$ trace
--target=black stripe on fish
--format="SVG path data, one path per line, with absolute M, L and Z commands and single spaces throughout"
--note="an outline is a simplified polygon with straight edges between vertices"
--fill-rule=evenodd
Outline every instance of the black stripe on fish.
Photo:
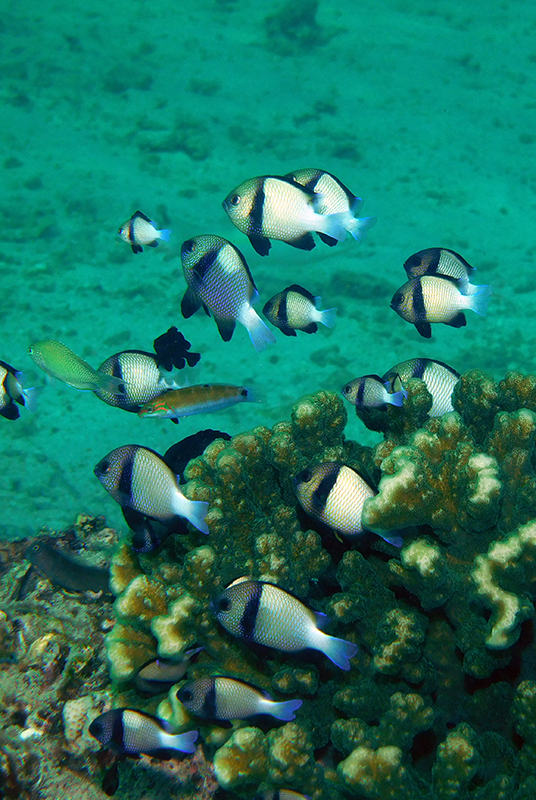
M 264 179 L 259 182 L 255 192 L 248 220 L 248 235 L 255 234 L 262 235 L 263 231 L 263 219 L 265 198 L 264 185 Z
M 120 477 L 117 488 L 120 497 L 127 498 L 130 502 L 132 499 L 132 480 L 134 463 L 135 457 L 138 451 L 138 447 L 133 447 L 129 452 L 122 465 Z
M 216 679 L 212 678 L 210 687 L 204 696 L 201 711 L 202 716 L 209 719 L 217 719 L 217 708 L 216 685 Z
M 425 306 L 421 281 L 416 279 L 413 289 L 413 312 L 415 320 L 427 320 L 427 311 Z
M 355 404 L 356 406 L 362 404 L 363 402 L 365 390 L 366 383 L 366 379 L 363 379 L 360 384 L 356 395 Z
M 242 638 L 254 640 L 255 628 L 257 616 L 259 610 L 263 587 L 263 583 L 255 583 L 252 587 L 251 593 L 245 605 L 238 627 Z
M 212 268 L 217 261 L 219 254 L 219 248 L 215 248 L 210 250 L 202 256 L 196 264 L 194 269 L 192 270 L 193 276 L 191 277 L 195 278 L 195 283 L 199 286 L 203 284 L 206 273 Z
M 125 748 L 123 718 L 123 713 L 119 713 L 113 716 L 111 735 L 110 739 L 116 747 L 118 749 L 123 752 L 130 752 Z
M 412 373 L 412 377 L 423 379 L 427 366 L 427 361 L 424 359 L 418 359 Z
M 321 512 L 324 510 L 328 497 L 338 479 L 340 469 L 339 465 L 334 464 L 327 474 L 325 475 L 312 495 L 312 502 L 313 506 L 317 512 Z

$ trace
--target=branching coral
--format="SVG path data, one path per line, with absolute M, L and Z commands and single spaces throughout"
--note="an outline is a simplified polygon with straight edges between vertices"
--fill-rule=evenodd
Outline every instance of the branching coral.
M 214 443 L 188 465 L 185 492 L 190 498 L 209 501 L 210 537 L 204 540 L 196 533 L 169 538 L 158 552 L 133 557 L 124 546 L 113 559 L 112 582 L 119 594 L 114 607 L 117 622 L 106 643 L 113 677 L 123 691 L 141 663 L 155 654 L 175 655 L 197 642 L 206 647 L 188 677 L 222 673 L 239 677 L 275 694 L 301 696 L 304 701 L 295 721 L 269 730 L 238 724 L 229 732 L 210 724 L 199 725 L 201 740 L 214 763 L 217 781 L 235 797 L 248 797 L 258 789 L 292 788 L 320 800 L 338 800 L 345 797 L 445 800 L 470 796 L 479 800 L 533 797 L 536 743 L 530 714 L 536 709 L 532 659 L 521 626 L 534 618 L 533 594 L 536 577 L 536 493 L 535 489 L 536 379 L 511 373 L 500 383 L 476 371 L 461 377 L 453 394 L 454 413 L 429 419 L 430 396 L 421 380 L 411 379 L 403 408 L 388 408 L 374 420 L 385 439 L 372 449 L 344 439 L 345 409 L 337 396 L 323 390 L 296 403 L 290 421 Z M 360 651 L 345 674 L 316 653 L 286 654 L 260 651 L 230 637 L 216 622 L 209 603 L 224 585 L 243 575 L 274 582 L 332 619 L 328 632 L 359 643 Z M 379 490 L 365 505 L 363 516 L 368 529 L 384 532 L 400 528 L 405 542 L 400 552 L 370 533 L 342 543 L 303 514 L 295 498 L 292 478 L 306 466 L 327 461 L 348 464 Z M 171 689 L 159 712 L 180 727 L 189 724 Z M 515 723 L 524 743 L 519 752 L 511 739 Z

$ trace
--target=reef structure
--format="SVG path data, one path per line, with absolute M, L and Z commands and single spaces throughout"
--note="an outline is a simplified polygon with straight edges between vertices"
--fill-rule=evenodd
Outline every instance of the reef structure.
M 258 791 L 285 788 L 305 793 L 316 800 L 341 800 L 347 797 L 402 800 L 463 798 L 528 800 L 536 796 L 536 661 L 532 644 L 536 571 L 536 483 L 535 479 L 536 377 L 510 373 L 499 383 L 475 370 L 462 376 L 452 396 L 455 411 L 434 419 L 427 415 L 433 401 L 421 379 L 410 379 L 403 408 L 389 407 L 366 422 L 385 436 L 374 448 L 344 439 L 346 412 L 342 400 L 327 390 L 305 397 L 294 406 L 290 421 L 213 442 L 186 470 L 185 494 L 192 499 L 209 501 L 209 538 L 193 533 L 169 538 L 157 552 L 137 556 L 123 543 L 110 565 L 116 623 L 105 639 L 112 680 L 123 700 L 140 665 L 155 655 L 172 657 L 199 643 L 205 648 L 189 673 L 189 679 L 224 673 L 250 682 L 274 695 L 304 698 L 295 721 L 267 728 L 241 722 L 229 730 L 196 721 L 204 751 L 213 763 L 216 779 L 229 797 L 246 798 Z M 243 576 L 274 582 L 331 619 L 327 632 L 358 643 L 360 650 L 347 674 L 313 651 L 290 654 L 254 649 L 228 635 L 217 623 L 209 603 L 229 582 Z M 343 542 L 303 514 L 294 496 L 293 477 L 309 465 L 328 461 L 343 463 L 358 471 L 379 492 L 364 503 L 363 522 L 370 532 L 401 531 L 405 542 L 399 550 L 371 533 Z M 195 725 L 175 697 L 175 686 L 157 709 L 180 730 Z

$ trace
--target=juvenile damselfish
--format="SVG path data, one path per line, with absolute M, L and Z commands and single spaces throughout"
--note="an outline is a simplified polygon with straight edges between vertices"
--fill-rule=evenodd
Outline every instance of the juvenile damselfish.
M 179 659 L 155 658 L 145 662 L 135 675 L 134 684 L 137 692 L 143 695 L 151 695 L 166 692 L 185 675 L 196 656 L 202 651 L 204 647 L 197 647 L 184 652 Z
M 432 247 L 418 252 L 409 257 L 404 264 L 404 268 L 409 278 L 418 277 L 425 275 L 441 275 L 451 277 L 456 279 L 463 278 L 470 278 L 472 273 L 476 271 L 463 257 L 454 251 L 446 248 Z
M 195 715 L 206 719 L 227 721 L 244 719 L 258 715 L 270 715 L 281 720 L 290 721 L 296 718 L 294 713 L 302 704 L 302 700 L 275 701 L 267 694 L 260 691 L 252 685 L 237 679 L 218 676 L 201 678 L 187 683 L 178 690 L 177 696 L 188 711 Z
M 37 391 L 35 388 L 24 389 L 23 384 L 24 377 L 23 373 L 17 370 L 6 362 L 0 360 L 0 416 L 12 420 L 19 418 L 20 414 L 18 405 L 25 406 L 31 411 L 35 410 Z
M 118 236 L 124 241 L 130 245 L 134 253 L 143 252 L 143 246 L 157 247 L 160 240 L 169 241 L 171 230 L 167 229 L 157 230 L 155 223 L 140 211 L 136 211 L 118 230 Z
M 401 362 L 392 367 L 383 377 L 392 391 L 396 392 L 411 378 L 419 378 L 423 380 L 433 400 L 432 406 L 429 412 L 430 417 L 440 416 L 453 410 L 452 395 L 454 389 L 460 378 L 460 374 L 451 367 L 441 361 L 425 358 L 417 358 Z
M 414 324 L 418 332 L 425 338 L 431 338 L 431 323 L 442 323 L 457 328 L 466 326 L 465 310 L 469 309 L 480 315 L 485 316 L 491 290 L 489 286 L 474 286 L 465 278 L 456 279 L 434 275 L 425 275 L 413 279 L 404 284 L 393 296 L 391 306 L 403 319 Z
M 98 368 L 97 372 L 117 378 L 124 387 L 124 394 L 118 395 L 101 389 L 95 390 L 95 395 L 104 402 L 132 413 L 138 413 L 144 404 L 157 397 L 167 390 L 178 388 L 179 384 L 160 367 L 157 355 L 139 350 L 125 350 L 109 357 Z
M 305 168 L 288 173 L 285 177 L 289 178 L 307 189 L 314 191 L 319 197 L 317 212 L 324 215 L 344 212 L 349 214 L 345 229 L 359 242 L 365 235 L 367 231 L 376 221 L 375 217 L 364 218 L 360 219 L 356 217 L 362 205 L 362 200 L 353 194 L 337 177 L 330 173 L 322 170 L 311 168 Z M 319 232 L 319 236 L 326 244 L 335 245 L 337 240 Z
M 185 518 L 201 532 L 208 534 L 209 530 L 204 518 L 208 509 L 208 502 L 189 500 L 180 490 L 177 478 L 157 453 L 147 448 L 137 445 L 127 445 L 113 450 L 97 464 L 94 470 L 95 475 L 117 503 L 138 513 L 167 525 L 173 524 L 177 516 Z
M 198 736 L 198 732 L 194 730 L 178 734 L 174 734 L 170 725 L 164 720 L 139 710 L 128 708 L 119 708 L 104 713 L 95 718 L 89 725 L 89 733 L 100 742 L 102 746 L 119 755 L 137 757 L 143 754 L 164 760 L 176 757 L 182 753 L 195 753 L 195 742 Z
M 279 176 L 261 176 L 247 180 L 230 192 L 223 202 L 223 206 L 234 225 L 242 232 L 247 235 L 254 249 L 262 256 L 267 255 L 271 246 L 270 239 L 281 240 L 294 247 L 310 251 L 316 246 L 311 232 L 323 233 L 331 245 L 346 238 L 348 226 L 354 214 L 347 210 L 333 214 L 322 214 L 319 210 L 322 205 L 322 197 L 310 189 L 306 188 L 290 178 Z
M 126 391 L 125 383 L 121 378 L 105 374 L 96 370 L 62 343 L 52 338 L 35 343 L 29 347 L 29 354 L 33 361 L 47 374 L 81 391 L 100 391 L 113 395 L 124 396 Z
M 347 670 L 351 667 L 349 661 L 357 652 L 358 648 L 354 643 L 325 634 L 321 631 L 319 626 L 325 619 L 325 615 L 313 612 L 295 597 L 277 586 L 267 582 L 245 579 L 236 581 L 229 586 L 212 602 L 211 606 L 220 624 L 230 633 L 246 641 L 263 645 L 287 652 L 296 652 L 309 648 L 321 651 L 335 664 L 343 670 Z
M 259 794 L 255 795 L 254 800 L 310 800 L 310 797 L 290 789 L 266 789 Z
M 344 397 L 358 409 L 384 408 L 388 405 L 398 406 L 402 406 L 407 393 L 402 386 L 397 391 L 393 391 L 391 386 L 387 380 L 376 375 L 371 374 L 356 378 L 346 384 L 341 390 Z
M 356 471 L 344 465 L 333 462 L 326 462 L 309 467 L 298 474 L 294 479 L 295 490 L 297 498 L 304 511 L 335 531 L 345 536 L 353 537 L 363 532 L 362 515 L 365 500 L 377 494 Z M 402 544 L 402 539 L 398 536 L 381 535 L 385 541 L 399 548 Z
M 258 298 L 258 292 L 247 264 L 241 252 L 227 240 L 213 235 L 204 235 L 195 237 L 184 242 L 181 249 L 181 256 L 184 275 L 188 286 L 181 303 L 181 312 L 186 319 L 191 316 L 202 306 L 207 314 L 212 313 L 223 341 L 229 341 L 232 337 L 237 321 L 244 325 L 256 350 L 261 352 L 268 344 L 275 343 L 275 337 L 252 307 Z
M 149 417 L 170 418 L 177 422 L 182 417 L 224 409 L 242 402 L 254 402 L 254 398 L 249 388 L 225 384 L 203 384 L 190 386 L 165 392 L 156 398 L 146 403 L 139 411 L 139 417 Z
M 293 284 L 272 297 L 264 306 L 263 313 L 271 323 L 277 327 L 287 336 L 296 336 L 296 329 L 309 333 L 315 333 L 318 329 L 318 322 L 329 328 L 334 327 L 336 315 L 336 308 L 331 308 L 323 311 L 319 308 L 322 298 L 313 296 L 309 291 L 297 284 Z

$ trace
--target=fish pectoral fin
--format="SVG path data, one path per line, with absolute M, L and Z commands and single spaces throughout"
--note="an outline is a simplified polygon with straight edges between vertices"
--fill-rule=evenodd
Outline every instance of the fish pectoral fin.
M 331 247 L 335 246 L 338 242 L 338 240 L 324 233 L 318 231 L 318 235 L 322 242 Z
M 420 335 L 426 338 L 431 338 L 431 327 L 430 323 L 423 321 L 418 321 L 414 323 L 416 328 Z
M 311 233 L 307 233 L 296 239 L 287 241 L 288 244 L 298 249 L 306 250 L 308 251 L 313 249 L 316 245 L 313 237 Z
M 183 297 L 181 303 L 181 310 L 182 314 L 185 319 L 189 318 L 201 308 L 202 303 L 198 296 L 192 289 L 188 288 Z
M 446 324 L 453 327 L 458 328 L 466 326 L 466 318 L 464 312 L 459 312 L 450 320 Z
M 263 236 L 256 234 L 249 234 L 248 237 L 252 246 L 255 250 L 260 256 L 267 256 L 271 247 L 271 243 L 269 239 Z
M 216 319 L 216 323 L 220 334 L 223 341 L 229 341 L 232 337 L 236 324 L 235 320 L 226 320 Z

